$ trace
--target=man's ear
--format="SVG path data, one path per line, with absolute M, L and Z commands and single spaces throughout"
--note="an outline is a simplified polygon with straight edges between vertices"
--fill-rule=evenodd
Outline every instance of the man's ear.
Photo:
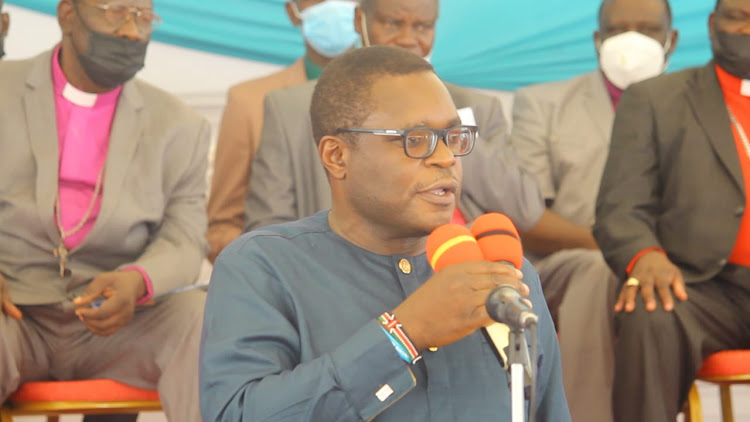
M 362 30 L 363 20 L 362 22 L 363 15 L 363 11 L 362 11 L 360 6 L 359 5 L 355 7 L 354 20 L 354 26 L 355 30 L 358 34 L 362 35 Z
M 595 30 L 593 34 L 593 40 L 595 44 L 595 48 L 598 53 L 599 48 L 601 44 L 601 35 L 599 30 Z
M 670 47 L 666 54 L 667 54 L 668 57 L 672 55 L 673 51 L 674 52 L 678 42 L 679 35 L 678 30 L 674 29 L 673 28 L 668 36 L 671 37 L 671 42 Z
M 291 23 L 296 27 L 300 26 L 302 22 L 300 12 L 298 7 L 295 1 L 291 0 L 286 2 L 285 5 L 287 15 Z
M 350 143 L 336 136 L 323 136 L 318 147 L 319 157 L 331 180 L 341 180 L 345 179 L 350 161 L 352 146 Z
M 8 13 L 2 13 L 1 15 L 0 13 L 0 18 L 3 22 L 2 26 L 3 30 L 0 36 L 4 37 L 7 36 L 9 30 L 10 24 L 10 17 Z
M 57 12 L 58 21 L 61 31 L 64 36 L 72 33 L 74 24 L 74 20 L 76 16 L 75 6 L 73 5 L 72 0 L 63 0 L 58 3 Z

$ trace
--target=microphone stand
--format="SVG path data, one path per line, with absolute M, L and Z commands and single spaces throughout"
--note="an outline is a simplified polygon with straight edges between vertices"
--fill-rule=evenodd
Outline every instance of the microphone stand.
M 536 387 L 533 381 L 536 376 L 534 367 L 531 363 L 529 356 L 527 343 L 523 328 L 512 328 L 509 334 L 509 343 L 506 355 L 507 355 L 510 372 L 511 400 L 512 422 L 525 422 L 525 399 L 533 394 L 532 389 Z M 529 412 L 531 416 L 529 420 L 534 420 L 535 409 L 530 408 Z

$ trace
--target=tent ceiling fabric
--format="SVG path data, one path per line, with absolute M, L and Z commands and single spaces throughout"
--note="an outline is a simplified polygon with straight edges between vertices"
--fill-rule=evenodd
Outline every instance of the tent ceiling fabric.
M 441 0 L 434 55 L 432 61 L 442 78 L 458 84 L 490 89 L 511 90 L 532 83 L 563 79 L 597 68 L 592 36 L 597 24 L 595 19 L 600 0 L 538 0 L 526 2 L 510 2 L 494 0 Z M 285 0 L 154 0 L 156 10 L 165 22 L 154 34 L 154 39 L 162 42 L 214 53 L 278 64 L 289 64 L 302 54 L 302 40 L 298 29 L 290 25 L 283 6 Z M 711 57 L 707 31 L 707 19 L 715 2 L 704 0 L 673 0 L 674 27 L 680 31 L 678 47 L 671 60 L 670 71 L 703 64 Z M 58 0 L 6 0 L 6 3 L 48 14 L 55 14 Z

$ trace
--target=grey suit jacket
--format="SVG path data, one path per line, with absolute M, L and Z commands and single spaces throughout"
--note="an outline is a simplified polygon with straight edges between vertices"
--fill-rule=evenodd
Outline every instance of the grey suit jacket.
M 20 304 L 58 303 L 78 294 L 92 278 L 102 272 L 133 265 L 141 266 L 151 278 L 155 296 L 191 282 L 197 277 L 205 250 L 203 237 L 206 225 L 205 208 L 205 179 L 210 128 L 208 122 L 172 96 L 136 79 L 124 84 L 113 122 L 104 176 L 102 205 L 94 226 L 83 242 L 71 251 L 69 262 L 71 276 L 60 278 L 57 258 L 51 254 L 60 239 L 54 220 L 54 206 L 58 185 L 58 143 L 50 51 L 28 60 L 0 63 L 0 210 L 0 272 L 7 278 L 13 302 Z
M 513 126 L 510 138 L 522 161 L 524 168 L 536 177 L 543 195 L 553 211 L 572 222 L 589 228 L 594 224 L 596 198 L 609 147 L 609 142 L 614 116 L 614 108 L 599 70 L 567 80 L 535 85 L 518 90 L 515 96 L 513 110 Z
M 317 148 L 313 139 L 309 111 L 315 80 L 301 85 L 272 92 L 265 98 L 265 112 L 260 146 L 252 167 L 249 192 L 246 208 L 246 231 L 273 224 L 296 220 L 331 207 L 330 189 L 324 168 L 319 160 Z M 472 153 L 463 158 L 463 186 L 459 207 L 469 222 L 483 213 L 493 211 L 506 213 L 523 232 L 534 226 L 544 210 L 544 204 L 534 177 L 521 169 L 517 155 L 507 139 L 507 126 L 499 100 L 493 97 L 446 83 L 457 109 L 471 107 L 481 135 Z
M 634 85 L 626 91 L 619 103 L 614 125 L 609 158 L 606 165 L 597 202 L 597 217 L 594 234 L 610 266 L 623 280 L 628 263 L 640 250 L 660 245 L 681 270 L 687 282 L 706 281 L 715 276 L 726 263 L 733 248 L 744 212 L 745 192 L 742 173 L 723 95 L 712 63 L 705 66 L 662 76 Z

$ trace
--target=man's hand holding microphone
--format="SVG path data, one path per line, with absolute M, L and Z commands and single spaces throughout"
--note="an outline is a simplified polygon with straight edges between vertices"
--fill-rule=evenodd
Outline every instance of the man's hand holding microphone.
M 444 225 L 433 231 L 427 242 L 427 256 L 436 274 L 392 311 L 417 350 L 448 345 L 463 338 L 477 330 L 492 325 L 496 321 L 490 313 L 498 317 L 497 313 L 515 315 L 515 311 L 507 309 L 511 306 L 531 315 L 531 303 L 520 297 L 529 295 L 529 288 L 521 281 L 523 276 L 520 270 L 523 260 L 521 245 L 516 229 L 506 216 L 494 213 L 481 216 L 474 223 L 471 231 L 463 226 L 451 224 Z M 487 301 L 493 291 L 498 300 L 507 299 L 510 291 L 510 302 Z M 514 321 L 501 321 L 510 324 Z

